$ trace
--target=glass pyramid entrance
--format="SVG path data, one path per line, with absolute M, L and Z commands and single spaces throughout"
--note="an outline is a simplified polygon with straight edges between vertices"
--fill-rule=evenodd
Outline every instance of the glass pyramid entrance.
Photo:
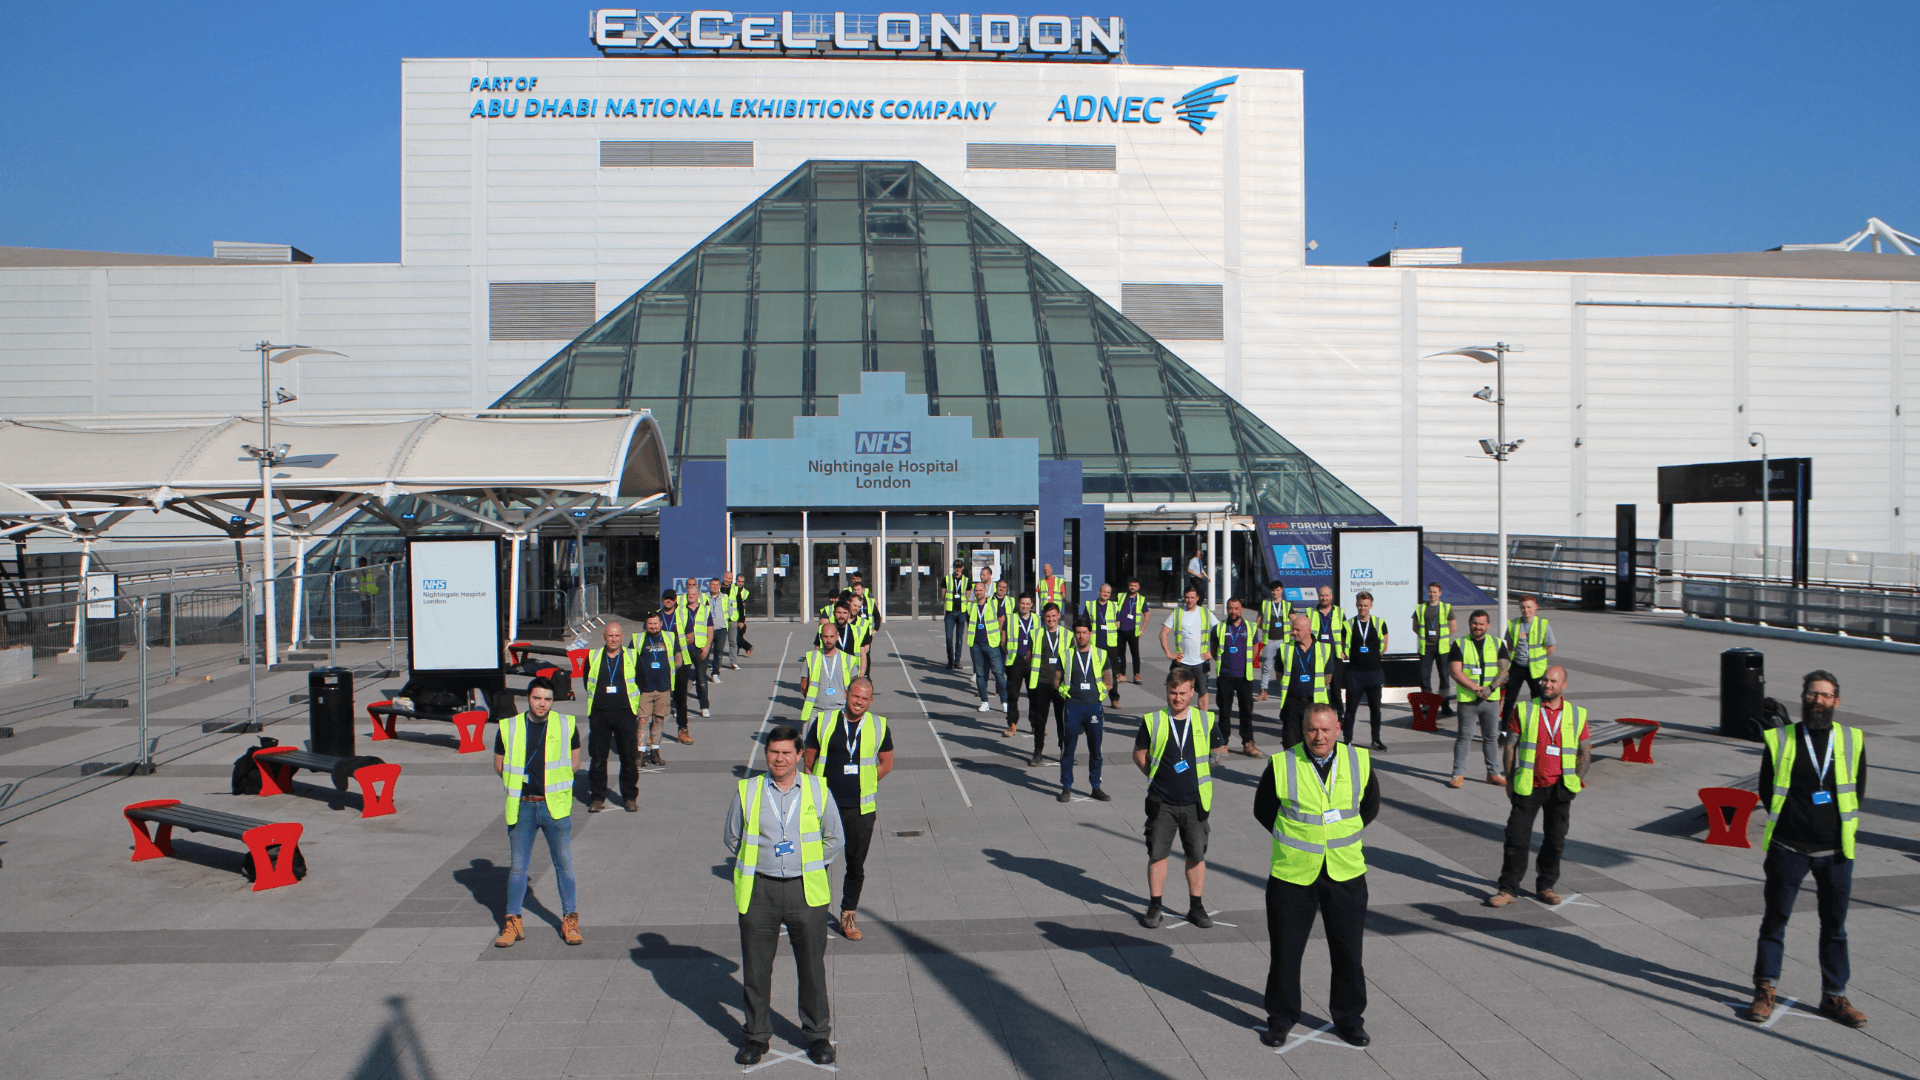
M 916 162 L 812 161 L 800 167 L 508 392 L 494 407 L 651 407 L 678 469 L 683 460 L 724 459 L 727 438 L 791 438 L 793 416 L 834 414 L 839 394 L 859 391 L 860 371 L 904 371 L 910 393 L 926 393 L 935 414 L 972 417 L 976 437 L 1037 437 L 1042 458 L 1081 459 L 1088 502 L 1233 501 L 1242 513 L 1274 515 L 1375 514 L 1377 510 L 1184 362 Z

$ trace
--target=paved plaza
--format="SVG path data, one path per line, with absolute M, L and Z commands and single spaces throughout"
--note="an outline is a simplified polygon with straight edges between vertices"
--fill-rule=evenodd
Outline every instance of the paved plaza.
M 1598 721 L 1637 715 L 1662 722 L 1653 765 L 1626 765 L 1607 747 L 1575 806 L 1561 906 L 1481 907 L 1499 866 L 1506 796 L 1481 782 L 1450 791 L 1452 735 L 1411 733 L 1405 706 L 1389 706 L 1380 818 L 1365 831 L 1372 901 L 1366 950 L 1371 1048 L 1350 1048 L 1325 1031 L 1326 954 L 1316 939 L 1305 964 L 1309 1015 L 1277 1052 L 1258 1041 L 1268 948 L 1262 907 L 1271 843 L 1250 812 L 1262 763 L 1230 753 L 1216 788 L 1206 899 L 1218 924 L 1144 929 L 1143 777 L 1130 764 L 1131 737 L 1167 665 L 1127 689 L 1104 748 L 1110 804 L 1083 799 L 1061 805 L 1052 744 L 1044 767 L 1028 768 L 1029 738 L 1001 739 L 1004 715 L 976 713 L 970 675 L 947 672 L 937 623 L 890 623 L 875 646 L 876 705 L 896 732 L 897 769 L 883 782 L 858 944 L 834 937 L 826 953 L 843 1078 L 1375 1078 L 1914 1078 L 1920 1068 L 1920 730 L 1909 719 L 1920 682 L 1912 656 L 1688 631 L 1666 616 L 1552 611 L 1572 700 Z M 158 774 L 80 785 L 0 820 L 0 1077 L 376 1077 L 733 1076 L 741 1013 L 738 937 L 720 820 L 766 725 L 796 718 L 806 627 L 754 623 L 755 656 L 713 688 L 714 715 L 642 777 L 640 810 L 573 817 L 585 945 L 565 947 L 544 845 L 537 845 L 526 941 L 506 951 L 490 946 L 505 903 L 507 847 L 490 756 L 457 754 L 450 725 L 402 722 L 400 741 L 358 746 L 402 765 L 397 815 L 361 821 L 358 793 L 338 797 L 323 775 L 304 774 L 294 795 L 241 799 L 227 793 L 231 763 L 254 739 L 220 734 L 165 760 Z M 1695 789 L 1751 778 L 1760 748 L 1717 736 L 1718 652 L 1745 643 L 1765 649 L 1773 696 L 1794 700 L 1802 671 L 1831 668 L 1844 684 L 1840 720 L 1866 728 L 1870 766 L 1852 913 L 1853 1000 L 1872 1020 L 1859 1032 L 1818 1017 L 1811 881 L 1790 929 L 1782 993 L 1802 1000 L 1765 1027 L 1742 1021 L 1761 906 L 1760 851 L 1707 846 Z M 122 805 L 162 797 L 303 825 L 309 877 L 293 887 L 254 894 L 241 876 L 238 843 L 182 832 L 174 858 L 134 863 Z M 126 742 L 126 715 L 27 719 L 0 747 L 0 782 Z M 155 725 L 177 727 L 231 714 L 246 679 L 226 671 L 156 705 Z M 303 674 L 273 673 L 260 682 L 283 744 L 304 739 Z M 775 1052 L 801 1051 L 791 957 L 775 965 Z M 803 1056 L 771 1056 L 754 1071 L 775 1079 L 816 1073 Z M 1277 710 L 1262 703 L 1261 745 L 1278 751 Z M 363 705 L 401 680 L 370 678 L 357 688 Z M 1168 906 L 1183 911 L 1176 860 Z

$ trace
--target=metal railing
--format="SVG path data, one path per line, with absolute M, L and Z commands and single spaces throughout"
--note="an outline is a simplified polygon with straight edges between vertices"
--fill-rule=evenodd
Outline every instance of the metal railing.
M 1889 592 L 1720 581 L 1686 580 L 1681 583 L 1681 607 L 1687 614 L 1702 618 L 1886 641 L 1920 642 L 1920 597 Z
M 1550 599 L 1579 600 L 1582 578 L 1603 576 L 1610 596 L 1614 588 L 1616 555 L 1612 538 L 1513 535 L 1509 538 L 1509 595 L 1527 593 Z M 1475 584 L 1491 592 L 1497 583 L 1498 542 L 1495 534 L 1426 532 L 1425 544 Z M 1644 608 L 1654 606 L 1657 597 L 1658 577 L 1654 559 L 1659 541 L 1643 538 L 1637 541 L 1636 605 Z

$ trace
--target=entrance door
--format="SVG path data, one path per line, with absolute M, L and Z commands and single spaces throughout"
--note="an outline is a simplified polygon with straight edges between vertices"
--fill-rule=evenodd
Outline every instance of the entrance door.
M 813 592 L 815 609 L 831 604 L 842 590 L 851 589 L 854 576 L 859 575 L 866 584 L 871 595 L 875 570 L 871 559 L 873 544 L 868 541 L 836 541 L 813 543 Z
M 799 545 L 791 543 L 748 542 L 740 544 L 739 572 L 746 581 L 751 592 L 747 607 L 747 615 L 758 618 L 799 615 Z
M 904 542 L 887 544 L 887 566 L 881 571 L 887 574 L 887 615 L 891 617 L 941 617 L 945 611 L 940 591 L 940 580 L 943 575 L 944 545 L 936 542 Z

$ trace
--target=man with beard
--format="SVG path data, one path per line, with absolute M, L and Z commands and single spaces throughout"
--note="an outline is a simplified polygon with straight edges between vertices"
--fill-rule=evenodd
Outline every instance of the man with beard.
M 1497 892 L 1484 903 L 1498 909 L 1514 902 L 1527 867 L 1534 820 L 1544 812 L 1543 837 L 1536 865 L 1536 898 L 1542 903 L 1557 907 L 1563 899 L 1552 887 L 1558 882 L 1572 803 L 1580 791 L 1592 756 L 1586 709 L 1565 703 L 1566 669 L 1556 665 L 1547 668 L 1541 680 L 1543 696 L 1527 702 L 1516 711 L 1504 752 L 1511 809 L 1505 835 L 1505 851 Z

